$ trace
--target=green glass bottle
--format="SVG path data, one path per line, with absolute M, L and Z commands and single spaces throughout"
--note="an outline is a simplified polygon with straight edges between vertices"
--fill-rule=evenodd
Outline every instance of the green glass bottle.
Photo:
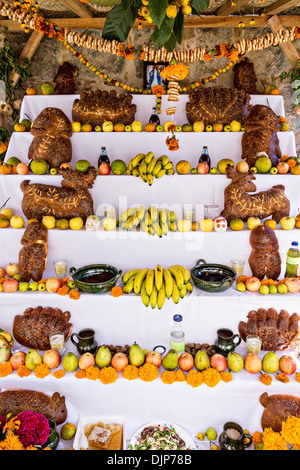
M 298 247 L 298 242 L 292 242 L 291 247 L 288 251 L 286 263 L 286 270 L 285 277 L 297 277 L 297 274 L 299 265 L 300 257 L 300 253 Z

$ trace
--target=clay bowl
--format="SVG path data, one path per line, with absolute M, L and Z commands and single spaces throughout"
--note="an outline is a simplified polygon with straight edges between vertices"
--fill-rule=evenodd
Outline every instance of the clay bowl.
M 233 269 L 229 267 L 224 265 L 214 264 L 207 264 L 205 260 L 199 259 L 196 264 L 191 270 L 191 275 L 193 280 L 196 287 L 204 291 L 212 293 L 216 293 L 223 292 L 230 288 L 234 282 L 236 278 L 236 273 Z
M 102 294 L 112 289 L 123 272 L 112 266 L 103 264 L 96 264 L 82 267 L 78 269 L 71 267 L 69 271 L 77 287 L 80 291 L 92 294 Z M 99 276 L 110 279 L 100 281 L 102 282 L 97 281 L 97 277 L 99 280 Z

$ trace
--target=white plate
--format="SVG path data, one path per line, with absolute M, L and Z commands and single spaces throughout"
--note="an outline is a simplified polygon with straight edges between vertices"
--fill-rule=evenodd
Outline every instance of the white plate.
M 163 421 L 159 422 L 155 421 L 157 422 L 152 422 L 144 425 L 136 431 L 130 442 L 129 446 L 131 445 L 134 450 L 135 443 L 136 444 L 137 444 L 139 439 L 140 439 L 141 433 L 144 429 L 145 427 L 162 425 L 171 428 L 173 427 L 178 435 L 179 435 L 181 439 L 183 439 L 186 445 L 186 450 L 197 450 L 197 449 L 193 440 L 189 433 L 179 425 L 167 423 Z
M 101 422 L 105 424 L 110 423 L 115 423 L 123 425 L 123 447 L 122 451 L 126 449 L 126 435 L 125 422 L 124 418 L 120 417 L 91 416 L 80 416 L 74 440 L 73 446 L 74 450 L 88 450 L 88 441 L 84 433 L 84 429 L 86 425 L 89 425 Z

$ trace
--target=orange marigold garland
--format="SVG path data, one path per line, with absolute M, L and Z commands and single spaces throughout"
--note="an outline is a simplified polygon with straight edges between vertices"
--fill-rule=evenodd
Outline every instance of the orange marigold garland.
M 270 386 L 272 382 L 272 377 L 269 375 L 265 373 L 262 373 L 259 379 L 262 383 L 268 386 Z
M 122 375 L 125 379 L 130 380 L 136 380 L 139 376 L 139 368 L 134 365 L 129 364 L 123 369 L 122 374 Z
M 39 378 L 44 378 L 50 374 L 50 370 L 48 366 L 45 364 L 41 363 L 37 365 L 34 371 L 36 377 Z
M 118 375 L 116 371 L 113 367 L 106 367 L 101 369 L 99 378 L 103 384 L 109 384 L 113 383 L 117 380 L 118 376 Z
M 100 369 L 98 367 L 94 366 L 91 366 L 87 368 L 85 372 L 86 374 L 86 378 L 90 380 L 96 380 L 100 378 Z
M 144 381 L 149 382 L 153 381 L 154 380 L 158 377 L 159 373 L 159 371 L 157 367 L 153 364 L 149 363 L 145 363 L 144 365 L 139 368 L 139 378 Z
M 53 375 L 56 379 L 60 379 L 64 377 L 65 375 L 65 370 L 63 369 L 62 369 L 55 371 L 53 374 Z
M 19 365 L 17 369 L 17 373 L 20 378 L 27 377 L 31 374 L 31 370 L 30 370 L 24 365 Z
M 5 377 L 11 374 L 13 371 L 10 361 L 7 361 L 3 363 L 0 363 L 0 377 Z
M 215 369 L 211 367 L 209 367 L 202 372 L 203 378 L 204 383 L 208 386 L 210 387 L 214 387 L 221 381 L 221 377 L 219 372 Z
M 197 371 L 196 369 L 193 369 L 187 374 L 186 379 L 187 384 L 193 387 L 194 388 L 199 386 L 203 384 L 203 377 L 202 373 Z

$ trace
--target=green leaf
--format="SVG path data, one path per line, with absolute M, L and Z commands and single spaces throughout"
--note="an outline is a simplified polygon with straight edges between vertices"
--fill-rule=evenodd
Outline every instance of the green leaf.
M 210 0 L 191 0 L 191 7 L 198 12 L 205 11 L 209 6 Z
M 161 47 L 167 43 L 170 38 L 173 28 L 175 20 L 175 18 L 168 18 L 166 15 L 162 24 L 161 28 L 155 27 L 153 34 L 151 38 L 154 43 L 159 47 Z
M 166 11 L 168 6 L 168 0 L 149 0 L 149 4 L 148 6 L 151 18 L 157 27 L 160 28 L 166 15 Z
M 184 16 L 181 10 L 180 10 L 177 15 L 175 19 L 173 30 L 174 33 L 176 37 L 178 43 L 181 44 L 183 39 L 184 27 Z
M 171 35 L 169 39 L 164 45 L 166 49 L 170 52 L 174 50 L 177 40 L 176 36 L 173 31 L 172 31 Z
M 140 0 L 122 0 L 122 2 L 114 7 L 109 12 L 106 19 L 102 35 L 103 38 L 112 40 L 113 39 L 123 42 L 126 40 L 136 18 L 137 13 L 140 6 Z

